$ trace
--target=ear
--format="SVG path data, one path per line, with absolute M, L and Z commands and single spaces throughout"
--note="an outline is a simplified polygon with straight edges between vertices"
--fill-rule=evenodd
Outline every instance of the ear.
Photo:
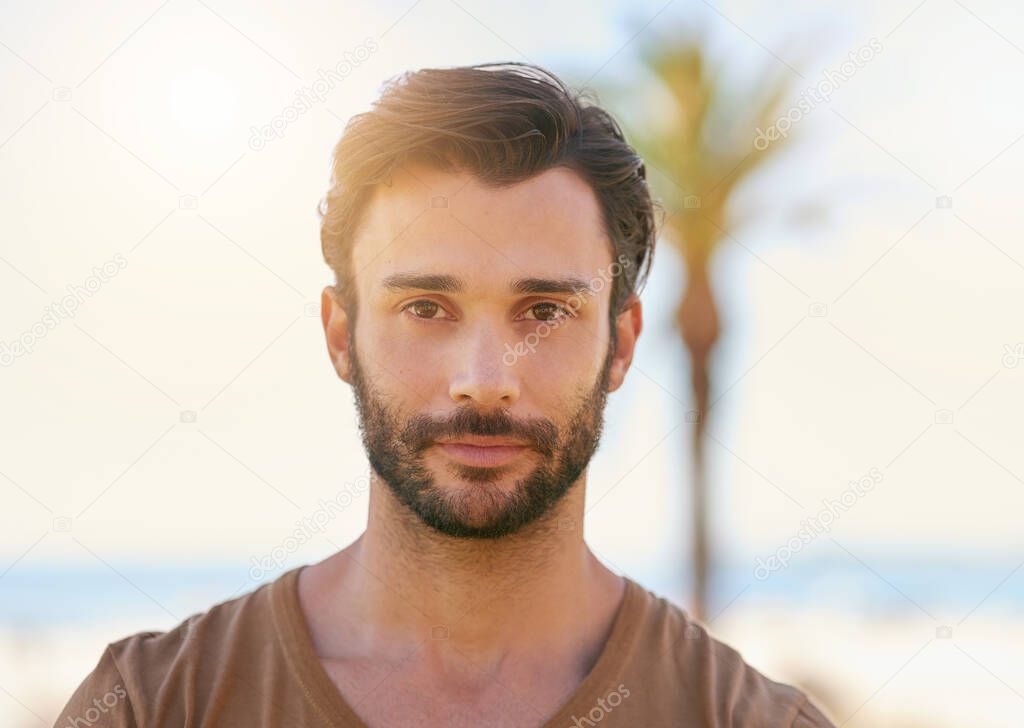
M 636 342 L 642 330 L 643 323 L 642 314 L 642 305 L 638 296 L 633 292 L 627 299 L 622 310 L 617 316 L 615 322 L 617 338 L 616 345 L 609 371 L 608 392 L 613 392 L 620 387 L 630 366 L 635 348 Z
M 349 323 L 348 316 L 340 302 L 339 296 L 334 286 L 327 286 L 322 290 L 321 309 L 321 316 L 330 360 L 340 378 L 351 385 L 351 365 L 349 349 Z

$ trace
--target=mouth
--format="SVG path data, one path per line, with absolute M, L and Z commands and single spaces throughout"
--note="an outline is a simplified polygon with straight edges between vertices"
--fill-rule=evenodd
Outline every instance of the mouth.
M 524 442 L 506 438 L 494 438 L 467 436 L 461 438 L 444 441 L 439 441 L 435 444 L 449 457 L 463 464 L 478 467 L 498 467 L 507 464 L 530 449 Z

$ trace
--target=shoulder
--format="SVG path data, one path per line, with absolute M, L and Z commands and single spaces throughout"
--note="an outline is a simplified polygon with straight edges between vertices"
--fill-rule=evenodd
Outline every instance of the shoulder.
M 835 728 L 803 691 L 794 686 L 772 680 L 746 662 L 738 650 L 711 635 L 706 627 L 677 605 L 637 584 L 639 601 L 642 605 L 643 625 L 638 636 L 641 651 L 655 655 L 668 690 L 675 688 L 681 702 L 699 710 L 705 726 L 783 726 L 787 728 Z
M 65 707 L 55 726 L 78 725 L 73 719 L 100 718 L 93 713 L 87 716 L 83 712 L 109 702 L 110 710 L 102 712 L 102 721 L 84 724 L 124 728 L 165 723 L 169 713 L 185 702 L 202 700 L 205 692 L 227 672 L 235 673 L 240 665 L 255 667 L 273 646 L 274 633 L 272 596 L 274 581 L 238 597 L 216 604 L 205 611 L 193 614 L 169 630 L 138 632 L 108 644 L 96 665 L 78 687 Z
M 67 702 L 54 724 L 54 728 L 83 725 L 107 728 L 137 728 L 138 724 L 134 707 L 128 694 L 124 679 L 119 670 L 108 646 L 103 652 L 95 667 L 78 686 Z
M 209 670 L 230 655 L 225 650 L 236 651 L 256 636 L 267 640 L 271 639 L 273 630 L 272 583 L 267 583 L 250 592 L 214 605 L 205 611 L 193 614 L 168 631 L 142 631 L 111 643 L 108 648 L 123 674 L 150 682 L 167 672 L 191 663 Z

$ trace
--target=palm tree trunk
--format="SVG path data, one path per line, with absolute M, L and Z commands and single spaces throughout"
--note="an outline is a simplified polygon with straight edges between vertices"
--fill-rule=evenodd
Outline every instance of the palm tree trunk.
M 719 335 L 717 308 L 709 279 L 706 261 L 690 261 L 686 291 L 677 311 L 677 322 L 690 358 L 691 387 L 697 413 L 688 417 L 694 424 L 690 442 L 693 466 L 691 476 L 693 541 L 692 545 L 693 567 L 693 593 L 691 610 L 696 618 L 703 619 L 707 614 L 711 553 L 709 530 L 709 503 L 705 459 L 706 442 L 705 434 L 710 388 L 709 357 Z

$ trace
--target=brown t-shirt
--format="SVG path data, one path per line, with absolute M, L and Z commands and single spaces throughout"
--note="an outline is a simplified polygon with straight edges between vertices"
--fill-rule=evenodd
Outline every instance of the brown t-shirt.
M 319 663 L 298 599 L 298 567 L 251 592 L 189 617 L 171 631 L 138 633 L 108 645 L 95 668 L 74 692 L 54 728 L 267 728 L 274 726 L 322 728 L 367 728 Z M 738 652 L 713 638 L 678 607 L 625 576 L 625 592 L 606 643 L 591 671 L 559 710 L 539 728 L 733 727 L 835 728 L 798 689 L 772 681 L 745 663 Z

